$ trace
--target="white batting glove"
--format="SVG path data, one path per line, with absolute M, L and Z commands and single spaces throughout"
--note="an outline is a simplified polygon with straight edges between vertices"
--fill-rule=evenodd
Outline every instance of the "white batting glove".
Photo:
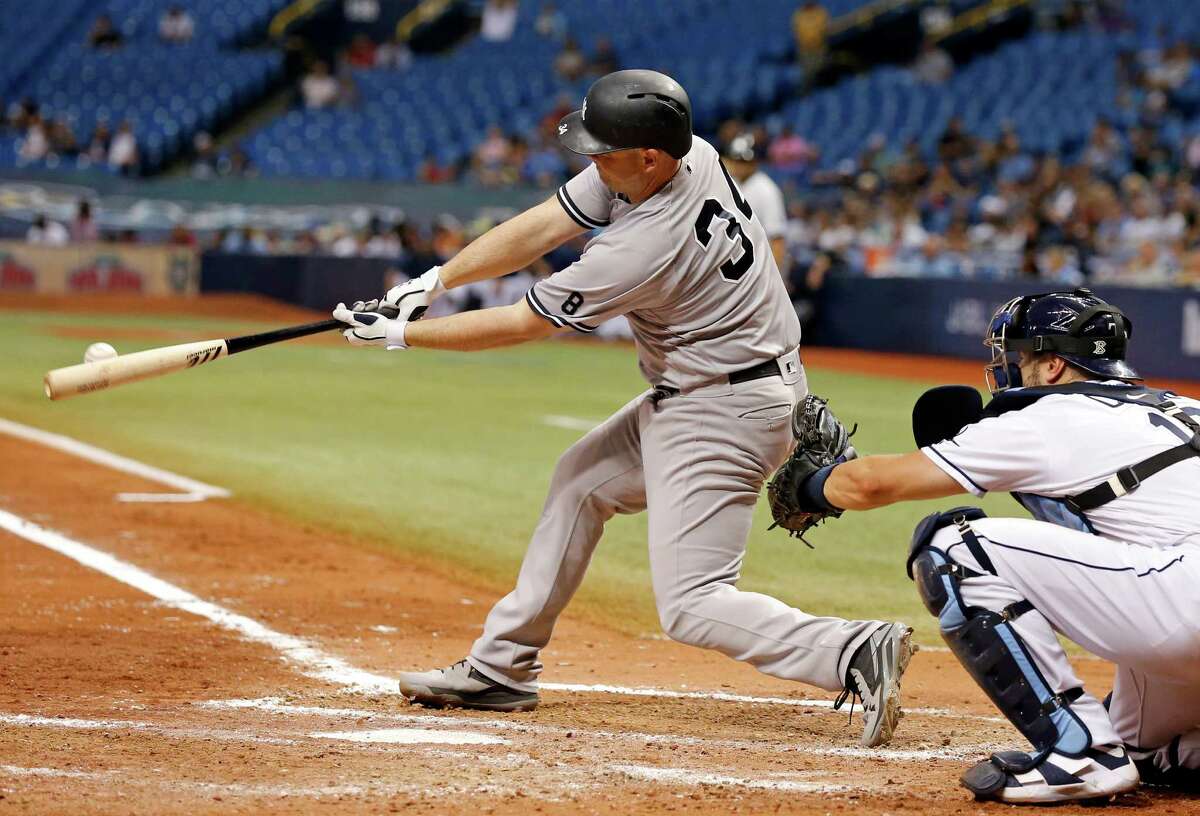
M 378 312 L 388 317 L 405 321 L 419 320 L 434 300 L 446 291 L 439 276 L 440 266 L 435 266 L 422 275 L 390 289 L 383 297 L 366 301 L 357 301 L 352 306 L 353 311 Z
M 334 319 L 346 324 L 350 327 L 342 334 L 351 345 L 360 346 L 382 346 L 389 350 L 409 348 L 404 340 L 405 328 L 408 321 L 390 318 L 379 312 L 353 310 L 346 307 L 344 303 L 339 303 L 332 313 Z

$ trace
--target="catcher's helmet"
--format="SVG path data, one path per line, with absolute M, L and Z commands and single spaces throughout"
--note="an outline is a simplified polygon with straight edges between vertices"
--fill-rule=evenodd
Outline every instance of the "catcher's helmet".
M 679 160 L 690 150 L 692 139 L 692 115 L 689 96 L 677 82 L 664 74 L 649 70 L 621 70 L 602 77 L 589 87 L 582 109 L 564 116 L 558 126 L 558 138 L 565 147 L 576 153 L 594 155 L 634 148 L 658 148 Z
M 1132 324 L 1120 309 L 1103 301 L 1086 288 L 1079 288 L 1069 292 L 1056 292 L 1014 298 L 997 309 L 992 318 L 984 344 L 992 349 L 992 361 L 986 369 L 988 384 L 993 394 L 1021 385 L 1020 372 L 1015 360 L 1008 355 L 1022 352 L 1049 352 L 1061 357 L 1072 365 L 1089 373 L 1111 379 L 1140 380 L 1140 376 L 1125 360 L 1127 342 L 1132 333 Z

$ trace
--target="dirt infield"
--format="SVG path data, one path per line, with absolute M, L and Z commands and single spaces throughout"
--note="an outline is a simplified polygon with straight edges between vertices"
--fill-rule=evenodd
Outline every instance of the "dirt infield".
M 313 667 L 104 575 L 22 536 L 0 531 L 7 591 L 0 595 L 0 616 L 12 623 L 0 637 L 0 803 L 5 812 L 351 812 L 396 809 L 452 813 L 731 811 L 811 813 L 880 811 L 960 812 L 970 801 L 954 784 L 965 761 L 1018 740 L 944 652 L 919 653 L 905 687 L 908 714 L 892 747 L 877 753 L 857 749 L 857 726 L 829 708 L 829 694 L 770 679 L 718 656 L 649 637 L 633 639 L 567 619 L 546 655 L 546 680 L 555 685 L 535 713 L 504 716 L 429 712 L 409 707 L 386 690 L 352 693 L 345 684 L 308 677 Z M 122 503 L 117 493 L 163 491 L 159 485 L 22 440 L 0 435 L 0 508 L 109 555 L 227 610 L 304 641 L 362 671 L 386 676 L 407 668 L 442 664 L 461 657 L 495 595 L 348 540 L 340 540 L 226 500 L 191 503 Z M 1124 807 L 1170 802 L 1176 813 L 1200 813 L 1191 802 L 1139 792 Z M 1083 671 L 1096 690 L 1108 688 L 1108 668 L 1090 660 Z M 598 684 L 643 691 L 639 695 L 596 690 Z M 669 697 L 648 690 L 665 690 L 696 696 Z
M 891 747 L 877 752 L 857 748 L 858 722 L 830 709 L 830 694 L 769 678 L 715 654 L 672 644 L 653 632 L 634 638 L 566 617 L 545 655 L 547 690 L 537 711 L 514 715 L 433 712 L 405 706 L 388 679 L 400 670 L 446 664 L 463 656 L 497 593 L 455 577 L 452 565 L 422 564 L 249 507 L 234 498 L 192 502 L 119 501 L 118 494 L 171 493 L 162 485 L 23 438 L 0 434 L 0 703 L 0 813 L 445 813 L 449 814 L 654 813 L 990 813 L 1002 808 L 975 804 L 955 781 L 967 763 L 1020 741 L 946 652 L 930 649 L 917 655 L 904 686 L 907 715 Z M 1141 790 L 1116 802 L 1117 809 L 1200 815 L 1196 800 Z M 1103 695 L 1111 685 L 1111 668 L 1099 661 L 1079 661 L 1090 690 Z M 1093 813 L 1093 808 L 1061 808 L 1058 813 Z M 309 321 L 307 313 L 268 319 Z

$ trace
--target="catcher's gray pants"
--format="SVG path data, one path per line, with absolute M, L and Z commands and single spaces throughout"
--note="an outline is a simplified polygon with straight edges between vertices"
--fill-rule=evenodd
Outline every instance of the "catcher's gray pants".
M 790 413 L 795 402 L 807 394 L 807 384 L 795 351 L 779 359 L 795 363 L 787 381 L 778 375 L 733 385 L 725 380 L 655 402 L 653 391 L 644 392 L 566 451 L 557 464 L 543 512 L 526 553 L 515 589 L 495 605 L 468 659 L 475 668 L 496 681 L 521 690 L 534 691 L 542 666 L 537 654 L 549 641 L 556 620 L 581 582 L 606 521 L 615 514 L 649 510 L 649 554 L 653 587 L 661 625 L 671 638 L 689 644 L 714 649 L 772 675 L 840 691 L 852 653 L 882 622 L 813 617 L 763 594 L 739 591 L 736 586 L 759 491 L 765 479 L 787 458 L 791 448 Z
M 1200 768 L 1200 548 L 1189 544 L 1166 550 L 1122 543 L 1049 523 L 1027 519 L 985 518 L 970 522 L 997 574 L 989 574 L 978 562 L 954 527 L 940 529 L 931 542 L 953 561 L 983 574 L 963 580 L 959 586 L 963 604 L 999 611 L 1013 603 L 1028 599 L 1035 609 L 1011 621 L 1052 693 L 1083 687 L 1055 633 L 1061 633 L 1091 653 L 1117 664 L 1115 684 L 1108 708 L 1087 693 L 1069 705 L 1091 733 L 1093 746 L 1123 743 L 1153 754 L 1160 767 Z

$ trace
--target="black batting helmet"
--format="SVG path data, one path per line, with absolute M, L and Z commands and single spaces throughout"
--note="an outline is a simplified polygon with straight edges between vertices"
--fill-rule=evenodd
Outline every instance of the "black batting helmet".
M 563 146 L 576 153 L 594 155 L 635 148 L 654 148 L 663 150 L 678 160 L 687 154 L 692 143 L 692 117 L 690 99 L 680 84 L 664 74 L 649 70 L 621 70 L 601 77 L 589 88 L 582 108 L 564 117 L 558 125 L 558 137 Z

